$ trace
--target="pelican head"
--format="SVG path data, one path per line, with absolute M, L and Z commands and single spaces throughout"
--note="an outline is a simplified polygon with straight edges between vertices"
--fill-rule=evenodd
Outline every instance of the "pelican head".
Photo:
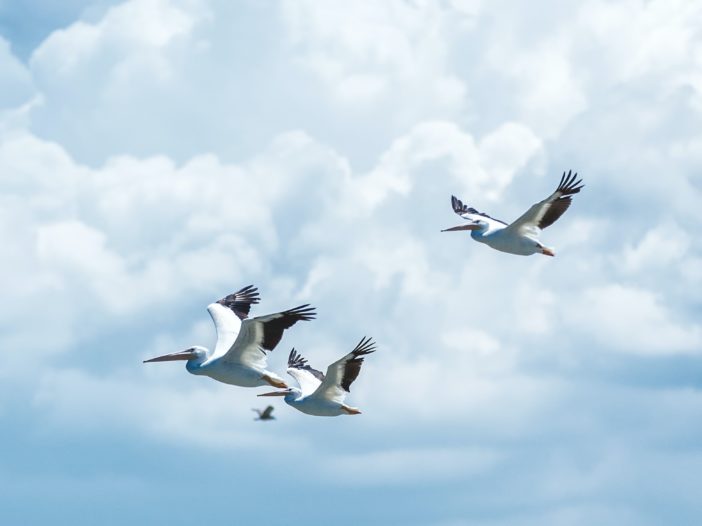
M 199 346 L 193 346 L 184 350 L 174 353 L 164 355 L 142 361 L 144 363 L 157 362 L 170 361 L 185 360 L 189 362 L 199 362 L 203 361 L 207 358 L 208 352 L 206 348 Z
M 301 396 L 301 391 L 294 387 L 289 387 L 289 388 L 271 392 L 260 394 L 256 396 L 263 397 L 281 396 L 285 397 L 285 401 L 289 402 L 298 398 Z
M 480 231 L 484 230 L 488 228 L 488 223 L 480 220 L 474 220 L 469 223 L 460 225 L 442 230 L 440 232 L 457 231 L 465 230 L 472 231 Z

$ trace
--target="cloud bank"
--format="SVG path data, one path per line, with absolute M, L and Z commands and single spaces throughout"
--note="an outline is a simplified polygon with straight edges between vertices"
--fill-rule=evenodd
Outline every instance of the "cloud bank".
M 696 291 L 702 283 L 699 128 L 702 106 L 700 9 L 689 2 L 584 2 L 574 9 L 543 1 L 541 7 L 479 2 L 232 3 L 214 0 L 131 0 L 119 3 L 87 3 L 74 22 L 57 24 L 24 58 L 13 49 L 30 41 L 13 33 L 0 37 L 0 231 L 5 257 L 0 259 L 0 344 L 3 354 L 0 418 L 8 432 L 1 442 L 12 455 L 1 461 L 2 522 L 46 523 L 151 521 L 177 523 L 232 518 L 274 525 L 309 507 L 320 524 L 332 512 L 340 523 L 477 524 L 683 524 L 698 516 L 700 383 L 702 339 Z M 254 390 L 235 389 L 189 375 L 178 365 L 142 366 L 142 358 L 196 343 L 212 345 L 215 336 L 203 307 L 249 282 L 262 289 L 258 315 L 309 302 L 318 307 L 319 320 L 293 328 L 269 360 L 280 371 L 293 344 L 319 369 L 349 350 L 362 335 L 372 335 L 380 344 L 354 385 L 351 400 L 365 411 L 361 418 L 313 419 L 277 405 L 275 423 L 253 423 Z M 565 216 L 543 234 L 559 256 L 519 258 L 491 251 L 459 234 L 440 234 L 457 219 L 449 207 L 449 195 L 509 221 L 552 191 L 562 170 L 577 169 L 587 184 Z M 51 495 L 41 507 L 30 506 L 38 492 Z

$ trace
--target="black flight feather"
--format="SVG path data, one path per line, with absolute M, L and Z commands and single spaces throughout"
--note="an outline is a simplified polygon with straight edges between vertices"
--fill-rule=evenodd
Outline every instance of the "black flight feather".
M 273 350 L 281 340 L 284 330 L 289 328 L 299 321 L 306 321 L 314 319 L 316 315 L 315 308 L 305 304 L 282 312 L 272 319 L 267 320 L 263 322 L 263 340 L 261 346 L 266 350 Z
M 217 301 L 217 303 L 232 310 L 241 320 L 245 319 L 248 315 L 252 304 L 257 304 L 260 300 L 258 289 L 252 285 L 249 285 L 232 294 L 229 295 Z
M 469 207 L 462 202 L 461 200 L 452 195 L 451 200 L 452 207 L 455 213 L 459 215 L 466 213 L 477 215 L 496 221 L 505 225 L 507 225 L 507 223 L 501 220 L 495 218 L 485 213 L 480 212 L 473 207 Z
M 352 352 L 352 357 L 345 363 L 344 372 L 342 377 L 341 386 L 345 391 L 350 392 L 350 386 L 358 376 L 360 372 L 361 366 L 364 360 L 364 356 L 373 352 L 375 352 L 375 344 L 370 337 L 363 337 Z
M 560 194 L 558 198 L 551 203 L 543 216 L 537 226 L 541 229 L 548 227 L 561 217 L 570 206 L 572 201 L 572 195 L 579 193 L 584 186 L 582 183 L 582 179 L 576 180 L 577 174 L 570 170 L 567 174 L 564 172 L 556 191 Z
M 321 381 L 325 380 L 325 376 L 322 372 L 315 369 L 308 365 L 307 360 L 298 353 L 294 347 L 289 354 L 288 365 L 289 368 L 294 368 L 308 371 L 314 376 Z

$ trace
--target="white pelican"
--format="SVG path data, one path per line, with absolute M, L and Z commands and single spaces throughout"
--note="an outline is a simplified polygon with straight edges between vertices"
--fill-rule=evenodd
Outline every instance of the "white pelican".
M 275 419 L 272 414 L 274 407 L 270 405 L 263 410 L 255 409 L 251 409 L 258 414 L 258 418 L 253 419 L 256 421 L 266 421 Z
M 280 341 L 285 330 L 301 320 L 313 320 L 316 314 L 314 308 L 306 304 L 281 312 L 247 319 L 251 305 L 259 302 L 260 299 L 256 288 L 250 285 L 208 306 L 207 309 L 213 320 L 217 334 L 216 346 L 212 352 L 202 346 L 194 346 L 182 351 L 146 360 L 143 363 L 179 360 L 187 360 L 186 368 L 191 374 L 208 376 L 223 383 L 247 387 L 270 385 L 281 388 L 287 388 L 285 381 L 273 372 L 267 370 L 267 351 L 273 350 Z
M 571 196 L 579 192 L 583 188 L 582 179 L 576 181 L 577 173 L 573 174 L 570 170 L 567 175 L 564 173 L 556 190 L 547 198 L 540 202 L 535 204 L 520 217 L 511 224 L 498 220 L 465 205 L 456 197 L 452 196 L 452 206 L 455 213 L 470 221 L 470 223 L 442 230 L 442 232 L 464 230 L 470 230 L 473 239 L 500 251 L 518 255 L 530 255 L 539 253 L 550 256 L 556 256 L 554 250 L 541 244 L 538 238 L 541 230 L 553 224 L 569 207 L 572 200 Z
M 286 403 L 304 413 L 316 416 L 338 416 L 344 414 L 354 415 L 362 412 L 358 409 L 344 404 L 346 393 L 350 392 L 350 386 L 358 375 L 365 356 L 375 351 L 375 343 L 369 338 L 362 338 L 353 351 L 329 366 L 326 375 L 308 365 L 306 360 L 293 348 L 289 355 L 287 372 L 299 383 L 300 389 L 293 387 L 284 390 L 257 395 L 261 396 L 284 396 Z

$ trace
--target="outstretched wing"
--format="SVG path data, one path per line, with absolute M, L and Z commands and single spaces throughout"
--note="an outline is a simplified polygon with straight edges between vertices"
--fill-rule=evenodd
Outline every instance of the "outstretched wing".
M 261 419 L 269 419 L 274 418 L 271 416 L 274 409 L 273 405 L 268 405 L 260 415 Z
M 354 349 L 354 350 L 329 366 L 325 378 L 313 394 L 309 396 L 324 398 L 328 400 L 343 403 L 347 393 L 350 392 L 350 386 L 358 376 L 365 356 L 375 351 L 375 344 L 370 337 L 366 338 L 364 336 Z
M 249 319 L 243 320 L 241 324 L 241 329 L 232 346 L 222 357 L 222 361 L 250 366 L 255 368 L 266 369 L 266 352 L 274 349 L 280 341 L 284 331 L 300 321 L 314 320 L 316 313 L 314 308 L 306 304 L 285 311 Z
M 557 188 L 549 197 L 540 202 L 535 204 L 521 216 L 510 225 L 508 229 L 522 235 L 538 235 L 539 231 L 551 225 L 564 214 L 571 204 L 572 200 L 572 195 L 579 193 L 584 186 L 581 179 L 577 180 L 577 173 L 573 173 L 570 170 L 567 174 L 564 172 Z
M 455 213 L 465 219 L 473 222 L 480 221 L 488 223 L 490 229 L 495 228 L 503 228 L 507 226 L 507 223 L 498 219 L 492 217 L 485 213 L 480 212 L 474 208 L 466 205 L 459 199 L 452 195 L 451 200 L 452 207 Z
M 308 365 L 307 360 L 303 357 L 293 348 L 289 355 L 287 372 L 297 381 L 300 386 L 302 396 L 306 396 L 314 392 L 325 378 L 324 374 Z
M 218 357 L 224 355 L 233 345 L 241 329 L 242 321 L 247 318 L 252 304 L 256 304 L 260 302 L 260 297 L 257 288 L 252 285 L 249 285 L 232 294 L 229 295 L 208 306 L 207 309 L 214 322 L 217 334 L 217 340 L 212 357 Z

